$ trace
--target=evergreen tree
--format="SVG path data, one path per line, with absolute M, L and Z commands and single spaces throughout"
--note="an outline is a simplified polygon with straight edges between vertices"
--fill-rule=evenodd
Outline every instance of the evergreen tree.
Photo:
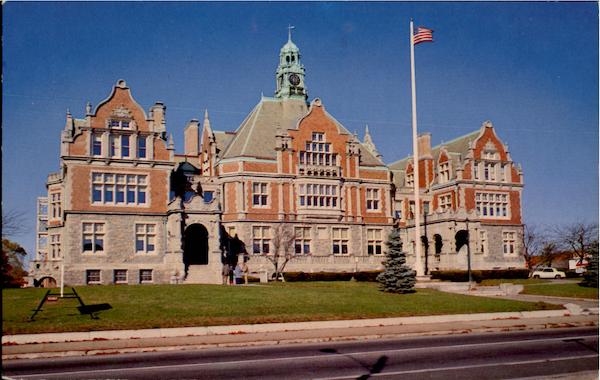
M 584 275 L 584 279 L 581 284 L 583 286 L 599 288 L 599 256 L 598 241 L 594 241 L 591 245 L 589 252 L 591 255 L 587 269 Z
M 415 292 L 416 272 L 406 265 L 406 256 L 402 249 L 402 243 L 400 237 L 400 232 L 398 228 L 394 228 L 388 237 L 386 244 L 387 248 L 386 259 L 383 263 L 385 268 L 383 272 L 377 276 L 377 280 L 380 284 L 379 286 L 381 291 L 396 293 L 410 293 Z

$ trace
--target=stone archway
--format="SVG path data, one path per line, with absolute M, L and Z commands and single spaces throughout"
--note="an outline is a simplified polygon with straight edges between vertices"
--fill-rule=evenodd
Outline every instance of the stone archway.
M 36 286 L 44 288 L 53 288 L 57 287 L 57 282 L 54 278 L 49 276 L 46 276 L 37 281 L 38 286 L 37 284 Z
M 209 237 L 208 231 L 204 225 L 196 223 L 187 227 L 184 232 L 184 245 L 183 260 L 185 265 L 186 271 L 190 265 L 208 265 L 209 247 L 208 241 Z

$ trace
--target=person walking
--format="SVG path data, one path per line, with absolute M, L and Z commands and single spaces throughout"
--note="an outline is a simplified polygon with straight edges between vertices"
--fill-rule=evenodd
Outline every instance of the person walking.
M 230 283 L 230 267 L 227 263 L 223 263 L 222 270 L 222 279 L 223 285 L 229 285 Z

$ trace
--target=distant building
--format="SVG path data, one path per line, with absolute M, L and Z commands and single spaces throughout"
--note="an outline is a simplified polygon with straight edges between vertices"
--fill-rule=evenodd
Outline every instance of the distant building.
M 395 225 L 401 227 L 409 264 L 414 263 L 413 167 L 409 158 L 385 165 L 367 129 L 362 142 L 326 111 L 319 98 L 309 103 L 300 51 L 290 38 L 280 51 L 275 97 L 263 97 L 235 132 L 214 131 L 206 111 L 203 122 L 191 120 L 185 130 L 184 152 L 176 155 L 172 136 L 167 134 L 164 104 L 156 102 L 146 113 L 134 99 L 124 80 L 118 81 L 108 98 L 93 108 L 88 102 L 84 118 L 74 118 L 69 112 L 61 136 L 61 171 L 48 175 L 46 212 L 39 208 L 39 224 L 47 220 L 47 232 L 38 234 L 38 241 L 47 240 L 47 247 L 38 246 L 31 270 L 32 277 L 47 286 L 59 281 L 62 264 L 67 284 L 220 283 L 222 262 L 237 260 L 237 253 L 248 253 L 250 271 L 271 270 L 271 265 L 262 255 L 271 253 L 280 225 L 296 234 L 292 249 L 297 257 L 285 269 L 296 271 L 345 271 L 382 269 L 387 235 Z M 473 269 L 523 267 L 521 206 L 522 174 L 488 121 L 475 132 L 431 149 L 429 133 L 419 136 L 420 158 L 419 162 L 421 198 L 427 210 L 422 243 L 426 248 L 428 269 L 466 269 L 468 229 Z

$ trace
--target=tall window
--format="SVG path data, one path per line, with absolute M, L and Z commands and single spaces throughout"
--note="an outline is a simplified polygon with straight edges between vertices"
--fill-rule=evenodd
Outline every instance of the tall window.
M 337 208 L 338 204 L 338 196 L 337 185 L 313 184 L 301 184 L 298 186 L 299 200 L 299 204 L 301 207 L 322 208 Z
M 333 254 L 348 254 L 348 228 L 332 228 L 332 242 Z
M 137 157 L 140 158 L 146 158 L 146 138 L 142 136 L 138 136 L 137 143 L 137 150 L 138 152 Z
M 445 183 L 449 181 L 450 179 L 450 171 L 449 162 L 446 162 L 439 164 L 439 183 Z
M 130 144 L 129 146 L 130 139 L 130 135 L 111 135 L 109 141 L 110 139 L 110 156 L 114 158 L 125 158 L 129 157 L 130 153 Z
M 484 254 L 487 253 L 488 249 L 487 248 L 487 231 L 483 230 L 480 230 L 479 232 L 479 236 L 480 252 Z
M 93 269 L 95 270 L 86 270 L 86 283 L 89 284 L 100 284 L 101 282 L 101 270 L 97 270 Z
M 383 235 L 382 229 L 367 229 L 367 241 L 368 255 L 382 255 L 383 240 L 382 233 Z
M 310 254 L 311 252 L 310 248 L 311 238 L 311 227 L 295 227 L 295 253 L 299 255 L 302 254 Z
M 128 135 L 121 135 L 121 149 L 122 157 L 126 158 L 130 156 L 130 136 Z
M 496 181 L 496 165 L 493 163 L 485 163 L 484 168 L 484 179 L 487 181 Z
M 54 234 L 50 235 L 50 257 L 53 259 L 57 259 L 61 258 L 60 236 L 59 234 L 58 234 Z
M 507 193 L 496 193 L 478 192 L 475 194 L 476 206 L 477 211 L 480 217 L 485 218 L 509 218 L 509 197 Z
M 253 205 L 256 206 L 267 206 L 268 202 L 268 184 L 266 183 L 253 183 L 253 188 L 252 186 L 253 194 Z
M 268 254 L 270 246 L 270 238 L 271 236 L 270 231 L 270 227 L 264 226 L 254 226 L 252 230 L 253 238 L 253 254 Z
M 442 212 L 451 209 L 452 205 L 452 199 L 451 194 L 445 194 L 447 195 L 443 195 L 439 196 L 439 207 Z
M 405 182 L 407 187 L 413 187 L 414 185 L 414 174 L 412 173 L 407 173 L 406 175 Z
M 104 253 L 104 238 L 105 234 L 104 229 L 104 223 L 88 222 L 83 222 L 83 251 L 89 253 Z
M 147 175 L 124 174 L 110 173 L 92 173 L 92 203 L 97 204 L 126 205 L 143 205 L 147 204 Z
M 368 210 L 375 211 L 379 210 L 380 198 L 380 193 L 379 189 L 366 189 L 366 209 Z
M 502 233 L 503 239 L 503 250 L 504 254 L 511 254 L 515 253 L 515 232 L 504 232 Z
M 58 193 L 51 193 L 50 196 L 50 204 L 51 214 L 50 214 L 52 219 L 61 219 L 62 217 L 61 193 L 56 192 Z
M 473 177 L 475 180 L 479 180 L 480 176 L 480 172 L 479 167 L 480 166 L 478 162 L 474 162 L 473 165 Z
M 92 155 L 95 156 L 101 156 L 102 154 L 102 134 L 94 133 L 92 135 Z
M 136 244 L 135 242 L 136 253 L 153 253 L 157 250 L 155 248 L 156 228 L 155 224 L 135 224 L 136 238 Z
M 299 152 L 299 163 L 303 165 L 337 166 L 337 155 L 332 152 L 331 143 L 325 142 L 325 134 L 316 132 L 312 134 L 312 140 L 305 143 L 305 150 Z

